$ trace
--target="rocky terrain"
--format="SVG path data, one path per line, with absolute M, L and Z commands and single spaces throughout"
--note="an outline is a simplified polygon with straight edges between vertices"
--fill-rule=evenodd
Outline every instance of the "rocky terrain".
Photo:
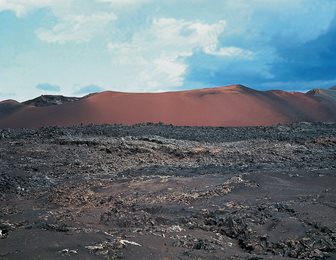
M 252 127 L 238 128 L 180 127 L 156 124 L 144 124 L 132 126 L 113 125 L 65 127 L 48 127 L 37 129 L 0 129 L 0 259 L 229 259 L 336 259 L 336 123 L 299 123 L 269 127 Z

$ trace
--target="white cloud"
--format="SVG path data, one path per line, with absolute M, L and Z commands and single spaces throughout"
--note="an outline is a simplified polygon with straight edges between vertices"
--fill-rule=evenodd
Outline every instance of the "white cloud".
M 89 41 L 98 35 L 102 34 L 109 23 L 117 19 L 116 11 L 126 7 L 135 6 L 151 2 L 153 0 L 93 0 L 89 1 L 77 0 L 0 0 L 0 11 L 7 10 L 14 12 L 18 18 L 27 15 L 31 11 L 35 9 L 45 8 L 49 8 L 57 19 L 57 23 L 51 28 L 39 28 L 36 30 L 36 34 L 40 40 L 51 43 L 56 43 L 61 44 L 71 42 L 75 42 L 76 43 Z
M 225 57 L 252 58 L 253 52 L 233 47 L 219 48 L 219 37 L 225 29 L 226 23 L 222 20 L 212 24 L 199 21 L 191 21 L 179 20 L 171 18 L 161 18 L 159 19 L 154 19 L 150 27 L 140 32 L 135 33 L 130 41 L 123 43 L 109 43 L 108 48 L 115 63 L 126 68 L 130 68 L 134 69 L 132 76 L 133 79 L 131 88 L 138 89 L 140 85 L 145 91 L 157 88 L 177 87 L 183 85 L 184 81 L 184 76 L 188 68 L 186 58 L 192 56 L 195 51 L 200 50 L 208 54 Z M 129 73 L 124 76 L 129 78 Z M 124 80 L 125 84 L 130 81 Z
M 36 8 L 48 7 L 52 4 L 52 0 L 0 0 L 0 11 L 5 10 L 13 11 L 18 17 L 21 17 L 25 15 L 30 11 Z
M 43 41 L 51 43 L 58 43 L 60 44 L 70 42 L 84 42 L 89 41 L 97 35 L 102 34 L 109 23 L 117 19 L 116 14 L 111 9 L 107 3 L 100 2 L 100 0 L 87 1 L 71 0 L 0 0 L 0 10 L 9 10 L 14 12 L 19 17 L 26 15 L 31 11 L 35 9 L 45 8 L 49 8 L 57 20 L 57 23 L 51 28 L 38 28 L 36 31 L 38 38 Z
M 198 22 L 193 22 L 181 20 L 177 20 L 172 18 L 161 18 L 153 21 L 153 24 L 149 31 L 144 34 L 136 35 L 135 39 L 137 42 L 149 39 L 150 45 L 156 49 L 164 49 L 163 53 L 168 53 L 165 55 L 174 56 L 190 56 L 196 48 L 205 49 L 213 46 L 215 49 L 218 44 L 218 36 L 224 31 L 225 25 L 225 21 L 221 20 L 214 24 L 210 24 L 197 21 Z
M 99 2 L 106 3 L 110 4 L 112 6 L 110 7 L 117 8 L 126 7 L 137 5 L 147 4 L 152 2 L 154 0 L 99 0 Z
M 96 35 L 104 32 L 105 27 L 112 21 L 117 19 L 116 15 L 112 13 L 101 12 L 99 13 L 94 13 L 90 15 L 85 15 L 79 14 L 63 16 L 60 20 L 53 28 L 49 29 L 40 29 L 36 32 L 40 40 L 47 42 L 53 43 L 57 43 L 61 44 L 69 42 L 85 42 L 90 40 Z
M 255 53 L 249 50 L 242 49 L 237 47 L 225 47 L 217 48 L 217 46 L 209 46 L 209 47 L 204 49 L 204 51 L 207 55 L 208 54 L 216 56 L 229 57 L 233 57 L 247 59 L 252 59 L 255 57 Z
M 6 10 L 14 12 L 19 18 L 27 14 L 34 9 L 45 8 L 45 7 L 53 9 L 62 9 L 68 13 L 69 13 L 73 10 L 65 10 L 68 8 L 74 9 L 79 9 L 83 6 L 92 6 L 94 10 L 96 7 L 107 6 L 112 10 L 115 8 L 134 6 L 149 3 L 154 0 L 92 0 L 88 1 L 84 0 L 0 0 L 0 11 Z

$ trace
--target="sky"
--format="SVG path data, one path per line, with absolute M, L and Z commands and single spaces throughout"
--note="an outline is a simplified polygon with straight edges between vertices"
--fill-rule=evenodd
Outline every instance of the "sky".
M 110 90 L 132 92 L 148 92 L 171 91 L 238 84 L 242 84 L 259 90 L 280 89 L 291 91 L 304 91 L 314 88 L 326 88 L 336 85 L 336 0 L 122 0 L 0 0 L 0 100 L 7 99 L 25 100 L 44 94 L 60 94 L 70 96 L 82 96 L 92 92 Z

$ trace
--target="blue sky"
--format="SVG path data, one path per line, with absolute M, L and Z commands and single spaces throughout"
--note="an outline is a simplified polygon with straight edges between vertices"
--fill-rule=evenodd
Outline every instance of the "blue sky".
M 325 88 L 336 85 L 336 1 L 332 0 L 136 0 L 0 0 L 0 100 L 9 98 L 23 100 L 43 94 L 83 95 L 93 91 L 112 90 L 136 92 L 152 92 L 218 86 L 238 83 L 259 89 L 281 89 L 293 91 L 303 91 L 313 88 Z

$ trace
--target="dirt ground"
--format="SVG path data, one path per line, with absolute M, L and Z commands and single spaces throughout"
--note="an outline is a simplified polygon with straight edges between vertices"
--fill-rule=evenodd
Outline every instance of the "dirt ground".
M 100 126 L 50 127 L 36 130 L 20 129 L 0 129 L 0 259 L 226 259 L 336 259 L 336 123 L 300 123 L 270 127 L 230 128 L 178 127 L 156 124 L 145 124 L 133 126 L 107 125 Z

